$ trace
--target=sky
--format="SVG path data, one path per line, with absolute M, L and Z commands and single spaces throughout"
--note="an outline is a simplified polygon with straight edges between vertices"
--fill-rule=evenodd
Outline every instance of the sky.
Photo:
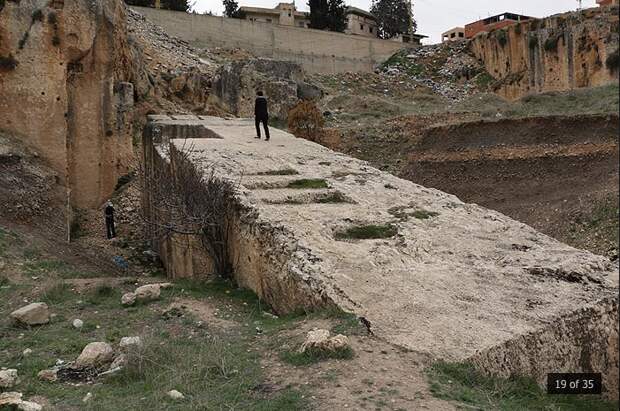
M 413 0 L 414 6 L 414 15 L 418 23 L 418 33 L 430 36 L 425 42 L 426 44 L 437 43 L 441 41 L 441 33 L 451 28 L 464 25 L 482 18 L 510 11 L 515 13 L 539 17 L 543 17 L 558 13 L 577 9 L 579 0 L 461 0 Z M 221 15 L 223 11 L 222 0 L 196 0 L 194 8 L 197 12 L 211 11 L 217 15 Z M 274 8 L 280 0 L 237 0 L 240 6 L 250 6 Z M 347 5 L 354 6 L 367 10 L 370 8 L 371 0 L 345 0 Z M 308 11 L 307 0 L 295 0 L 298 11 Z M 583 0 L 583 7 L 595 7 L 595 0 Z M 291 2 L 293 0 L 281 0 Z

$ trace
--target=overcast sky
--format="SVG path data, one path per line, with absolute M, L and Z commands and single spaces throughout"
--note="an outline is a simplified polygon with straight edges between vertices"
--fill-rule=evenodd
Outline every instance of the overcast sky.
M 578 6 L 578 0 L 440 0 L 414 0 L 414 12 L 418 25 L 418 33 L 430 36 L 426 43 L 435 43 L 441 41 L 441 33 L 452 27 L 461 26 L 478 19 L 508 11 L 538 17 L 542 17 L 566 11 L 575 10 Z M 199 12 L 211 11 L 218 15 L 222 14 L 223 8 L 221 0 L 196 0 L 195 10 Z M 275 7 L 281 0 L 237 0 L 241 6 Z M 369 10 L 371 0 L 345 0 L 346 4 Z M 307 0 L 295 0 L 297 9 L 307 11 Z M 595 7 L 595 0 L 583 0 L 583 7 Z M 293 0 L 285 0 L 289 2 Z

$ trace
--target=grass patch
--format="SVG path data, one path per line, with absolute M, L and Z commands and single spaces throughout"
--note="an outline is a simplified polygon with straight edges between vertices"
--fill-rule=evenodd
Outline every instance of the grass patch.
M 345 195 L 339 192 L 335 192 L 327 194 L 326 196 L 322 196 L 316 199 L 316 203 L 325 204 L 346 203 L 350 203 L 351 201 L 347 199 Z
M 31 16 L 33 25 L 36 22 L 42 22 L 44 18 L 44 15 L 42 10 L 40 9 L 34 10 Z
M 369 225 L 364 225 L 351 227 L 343 231 L 336 232 L 334 237 L 338 240 L 349 239 L 377 239 L 390 238 L 394 236 L 398 233 L 397 227 L 392 224 L 384 224 L 378 225 L 373 224 Z
M 486 90 L 490 87 L 490 86 L 495 80 L 488 72 L 484 71 L 484 72 L 479 74 L 476 78 L 475 80 L 477 85 L 479 89 Z
M 498 42 L 502 48 L 505 47 L 508 41 L 508 38 L 507 31 L 502 29 L 496 32 L 496 38 Z
M 309 349 L 302 353 L 297 351 L 288 351 L 281 353 L 281 360 L 295 366 L 306 366 L 331 359 L 348 360 L 352 359 L 355 355 L 353 350 L 349 347 L 347 347 L 342 349 L 334 351 L 327 351 L 316 349 Z
M 298 189 L 317 189 L 328 188 L 328 185 L 325 179 L 299 179 L 290 182 L 287 186 L 287 188 Z
M 433 395 L 438 398 L 446 400 L 458 401 L 476 409 L 489 410 L 587 410 L 597 411 L 618 410 L 618 404 L 590 396 L 547 395 L 534 380 L 522 377 L 513 377 L 508 379 L 488 377 L 475 370 L 471 364 L 439 362 L 428 369 L 427 373 L 430 380 L 430 388 Z
M 51 305 L 55 305 L 63 303 L 68 301 L 72 299 L 75 295 L 68 284 L 62 282 L 58 282 L 49 288 L 44 291 L 42 295 L 42 300 L 47 303 Z
M 425 210 L 417 210 L 412 213 L 411 212 L 411 216 L 417 219 L 423 219 L 421 220 L 429 219 L 431 218 L 439 215 L 439 213 Z
M 291 168 L 285 168 L 287 169 L 273 170 L 255 173 L 257 174 L 255 175 L 277 176 L 282 175 L 297 175 L 300 173 L 299 172 Z

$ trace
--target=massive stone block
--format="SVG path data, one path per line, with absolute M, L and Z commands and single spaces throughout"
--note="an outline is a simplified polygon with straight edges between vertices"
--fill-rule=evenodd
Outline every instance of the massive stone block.
M 279 313 L 336 305 L 367 319 L 374 334 L 390 342 L 431 356 L 453 361 L 471 361 L 487 373 L 531 375 L 543 384 L 548 372 L 602 371 L 608 396 L 618 396 L 618 265 L 603 257 L 572 248 L 502 214 L 473 204 L 465 204 L 453 195 L 429 189 L 372 168 L 368 164 L 275 129 L 270 142 L 255 140 L 252 120 L 187 117 L 175 118 L 152 118 L 145 135 L 145 167 L 169 167 L 168 153 L 191 148 L 191 162 L 197 169 L 214 170 L 221 178 L 240 183 L 238 194 L 230 209 L 236 209 L 228 244 L 236 282 L 253 290 Z M 177 270 L 188 262 L 178 263 L 173 254 L 166 261 L 166 268 Z M 348 233 L 349 229 L 357 229 L 359 239 Z M 148 190 L 144 197 L 148 212 Z

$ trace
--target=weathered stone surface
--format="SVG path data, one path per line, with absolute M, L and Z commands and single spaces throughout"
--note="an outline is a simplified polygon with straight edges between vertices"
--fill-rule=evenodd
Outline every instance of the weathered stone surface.
M 0 409 L 7 409 L 11 410 L 15 409 L 21 411 L 39 411 L 43 409 L 43 407 L 35 402 L 31 401 L 26 401 L 22 399 L 23 394 L 18 392 L 5 392 L 0 394 Z
M 113 361 L 110 365 L 109 370 L 110 371 L 120 368 L 124 367 L 127 363 L 127 359 L 125 355 L 123 354 L 119 354 Z
M 308 331 L 306 339 L 300 348 L 300 352 L 305 352 L 308 350 L 318 350 L 328 352 L 335 352 L 347 348 L 349 345 L 349 341 L 347 337 L 341 334 L 331 337 L 330 332 L 324 329 L 317 329 L 319 330 Z
M 47 304 L 41 302 L 29 304 L 11 313 L 10 315 L 14 320 L 20 324 L 32 326 L 37 325 L 48 324 L 50 317 L 49 309 Z
M 136 294 L 134 293 L 126 293 L 122 295 L 121 300 L 121 304 L 124 306 L 130 306 L 135 304 L 136 300 Z
M 18 371 L 15 369 L 4 369 L 0 371 L 0 388 L 10 388 L 16 385 L 18 381 Z
M 50 382 L 54 382 L 58 380 L 58 370 L 56 369 L 44 369 L 46 370 L 41 370 L 37 375 L 37 376 L 40 380 Z
M 496 92 L 505 97 L 515 99 L 529 93 L 568 90 L 576 88 L 598 86 L 618 82 L 618 72 L 610 69 L 605 65 L 607 57 L 618 50 L 618 6 L 593 8 L 552 16 L 541 20 L 537 19 L 508 27 L 500 31 L 476 36 L 471 43 L 471 49 L 475 56 L 483 62 L 488 72 L 498 80 L 495 86 Z M 500 33 L 506 40 L 499 40 Z
M 270 144 L 253 139 L 254 123 L 247 119 L 228 120 L 204 117 L 194 124 L 223 138 L 192 138 L 192 160 L 196 166 L 215 165 L 217 174 L 240 183 L 229 242 L 236 280 L 270 303 L 277 314 L 333 304 L 367 319 L 374 334 L 392 343 L 450 361 L 476 360 L 479 367 L 490 372 L 512 372 L 532 375 L 542 382 L 544 373 L 569 368 L 575 371 L 595 369 L 604 373 L 606 387 L 617 388 L 618 314 L 618 266 L 605 258 L 569 247 L 497 212 L 472 204 L 465 204 L 456 197 L 406 181 L 373 168 L 363 161 L 356 160 L 275 129 Z M 348 229 L 371 224 L 384 224 L 394 229 L 385 239 L 348 239 L 341 235 Z M 326 188 L 291 188 L 291 183 L 303 178 L 324 180 Z M 318 200 L 336 192 L 349 201 L 327 204 Z M 265 172 L 294 169 L 299 175 L 270 175 Z M 172 148 L 181 150 L 186 141 L 172 140 Z M 531 338 L 547 342 L 554 335 L 559 343 L 531 343 Z M 173 268 L 175 259 L 164 260 L 166 267 Z M 165 162 L 162 151 L 150 152 Z M 550 355 L 550 351 L 567 353 L 571 355 Z M 170 141 L 163 135 L 160 141 Z
M 129 347 L 136 346 L 140 346 L 142 345 L 142 341 L 140 337 L 138 336 L 135 336 L 131 337 L 122 337 L 119 343 L 119 347 L 122 349 L 125 349 Z
M 74 366 L 77 368 L 98 368 L 108 364 L 114 360 L 114 352 L 112 348 L 108 343 L 102 342 L 94 342 L 87 345 L 76 360 Z
M 257 60 L 239 61 L 223 66 L 217 73 L 213 81 L 212 93 L 208 101 L 217 105 L 238 116 L 251 118 L 254 114 L 254 103 L 258 89 L 263 91 L 268 100 L 270 116 L 279 119 L 287 119 L 288 111 L 298 102 L 298 83 L 302 82 L 304 76 L 301 67 L 295 63 L 265 59 L 255 59 Z
M 146 302 L 155 300 L 159 299 L 161 293 L 159 284 L 149 284 L 137 288 L 134 293 L 138 302 Z
M 81 329 L 82 328 L 84 324 L 82 320 L 78 319 L 74 319 L 72 323 L 72 326 L 77 329 Z
M 141 91 L 151 88 L 141 60 L 141 54 L 127 36 L 126 10 L 122 0 L 111 0 L 96 2 L 85 0 L 65 0 L 60 7 L 36 1 L 16 2 L 4 2 L 0 18 L 0 57 L 13 56 L 16 65 L 10 70 L 0 70 L 0 123 L 4 129 L 19 136 L 24 143 L 37 150 L 58 175 L 61 184 L 69 188 L 70 205 L 82 207 L 99 206 L 113 191 L 118 178 L 128 172 L 132 155 L 132 113 L 134 106 L 134 87 Z M 32 20 L 35 9 L 44 13 L 41 20 Z

